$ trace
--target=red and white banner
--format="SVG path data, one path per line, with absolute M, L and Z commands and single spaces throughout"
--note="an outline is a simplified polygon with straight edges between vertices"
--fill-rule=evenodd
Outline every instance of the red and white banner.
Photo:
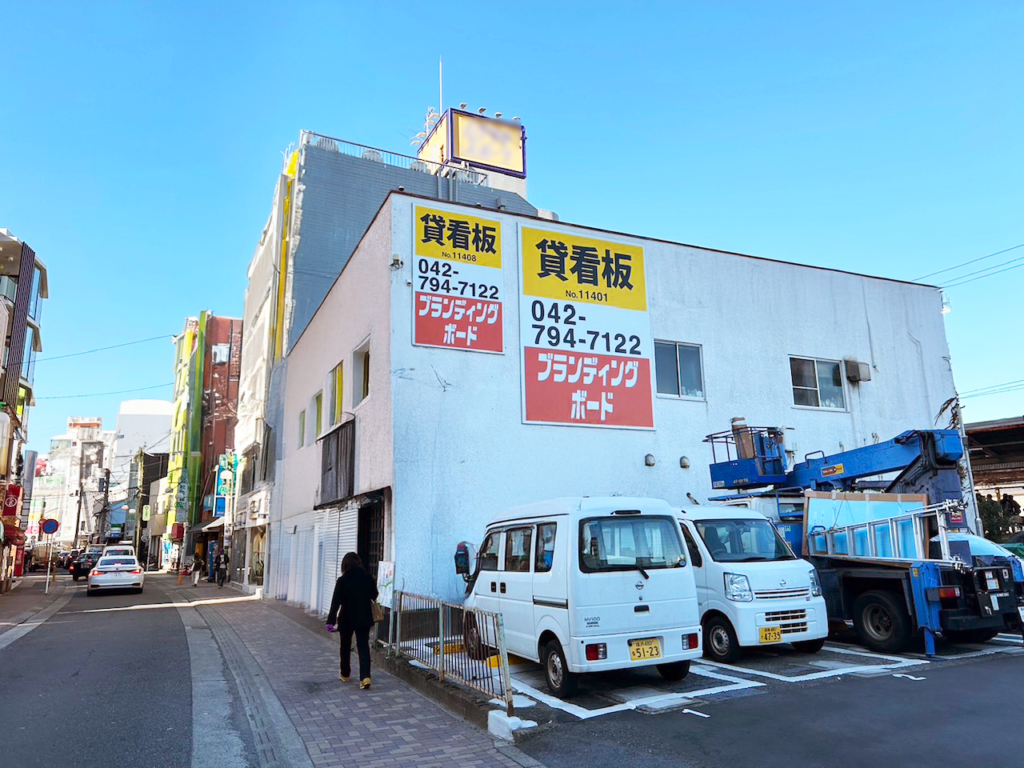
M 452 211 L 414 206 L 413 344 L 501 354 L 504 350 L 503 329 L 503 303 L 504 281 L 501 258 L 501 233 L 500 222 Z
M 610 428 L 654 429 L 653 343 L 647 307 L 643 248 L 630 244 L 593 239 L 567 231 L 520 226 L 521 264 L 520 333 L 523 361 L 523 422 Z

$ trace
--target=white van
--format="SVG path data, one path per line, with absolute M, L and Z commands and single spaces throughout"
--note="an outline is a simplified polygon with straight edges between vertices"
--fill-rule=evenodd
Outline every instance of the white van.
M 798 652 L 815 653 L 821 650 L 828 633 L 826 606 L 816 572 L 810 563 L 797 557 L 769 520 L 762 515 L 740 507 L 687 506 L 680 510 L 679 517 L 696 582 L 699 601 L 705 656 L 716 661 L 731 662 L 740 657 L 743 647 L 791 643 Z
M 676 518 L 677 511 L 661 500 L 619 497 L 578 497 L 543 502 L 515 508 L 496 516 L 490 523 L 467 589 L 466 607 L 502 614 L 508 652 L 543 664 L 548 686 L 556 696 L 572 694 L 578 673 L 654 665 L 665 679 L 678 682 L 688 673 L 690 660 L 700 656 L 700 631 L 694 575 L 688 565 Z M 466 651 L 475 656 L 488 638 L 481 638 L 473 621 L 466 621 Z

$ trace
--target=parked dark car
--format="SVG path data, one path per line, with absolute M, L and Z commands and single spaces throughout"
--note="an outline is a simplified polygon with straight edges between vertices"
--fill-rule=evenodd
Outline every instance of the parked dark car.
M 90 571 L 95 565 L 102 554 L 98 551 L 90 551 L 82 555 L 71 564 L 70 571 L 73 581 L 77 581 L 81 577 L 88 577 Z

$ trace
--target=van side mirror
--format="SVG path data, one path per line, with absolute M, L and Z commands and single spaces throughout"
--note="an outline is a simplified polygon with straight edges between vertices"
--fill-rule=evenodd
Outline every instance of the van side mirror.
M 454 558 L 455 564 L 455 570 L 457 574 L 461 575 L 468 582 L 470 574 L 470 559 L 469 545 L 465 542 L 460 542 L 457 546 Z

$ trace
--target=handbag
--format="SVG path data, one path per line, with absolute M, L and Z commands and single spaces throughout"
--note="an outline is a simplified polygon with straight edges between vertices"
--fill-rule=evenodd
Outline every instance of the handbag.
M 379 604 L 376 600 L 371 601 L 372 619 L 373 623 L 379 623 L 384 621 L 385 615 L 384 607 Z

